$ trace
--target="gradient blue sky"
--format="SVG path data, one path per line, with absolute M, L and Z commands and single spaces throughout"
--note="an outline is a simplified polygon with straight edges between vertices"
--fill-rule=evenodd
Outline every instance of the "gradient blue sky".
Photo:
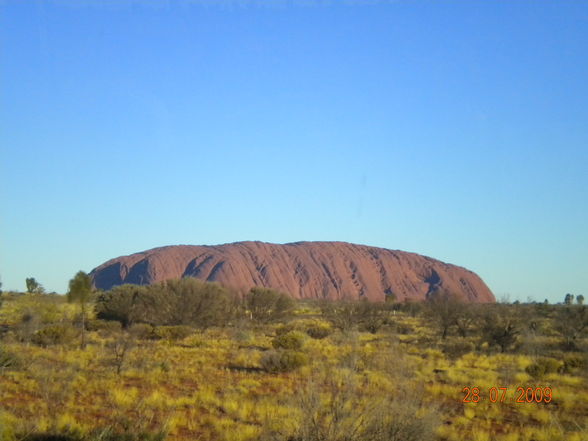
M 5 289 L 25 290 L 24 278 L 34 276 L 49 290 L 63 292 L 77 269 L 89 270 L 112 257 L 170 244 L 213 244 L 244 240 L 283 242 L 306 240 L 338 240 L 417 252 L 476 270 L 499 298 L 561 301 L 566 293 L 588 293 L 588 1 L 228 1 L 100 0 L 0 1 L 0 211 L 0 274 Z

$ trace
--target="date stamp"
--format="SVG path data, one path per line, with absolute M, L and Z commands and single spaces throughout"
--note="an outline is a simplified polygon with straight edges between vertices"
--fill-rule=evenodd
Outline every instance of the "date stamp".
M 465 395 L 462 400 L 463 403 L 478 403 L 484 401 L 488 401 L 492 403 L 515 403 L 519 404 L 540 403 L 550 403 L 553 399 L 553 390 L 549 387 L 517 387 L 514 393 L 506 387 L 492 387 L 486 390 L 478 387 L 470 387 L 466 386 L 461 390 Z

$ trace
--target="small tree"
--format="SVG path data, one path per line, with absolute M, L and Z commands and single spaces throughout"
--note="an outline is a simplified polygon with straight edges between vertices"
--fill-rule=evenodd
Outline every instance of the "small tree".
M 571 350 L 577 349 L 577 344 L 580 339 L 585 336 L 588 331 L 588 307 L 582 305 L 572 307 L 563 307 L 556 316 L 556 320 L 555 329 L 561 334 L 564 339 L 564 345 L 566 349 Z
M 80 347 L 84 349 L 86 345 L 85 338 L 86 307 L 86 305 L 90 299 L 92 291 L 92 282 L 90 276 L 83 271 L 79 271 L 69 283 L 69 290 L 67 294 L 67 298 L 69 302 L 78 302 L 81 308 L 81 343 Z
M 369 332 L 375 335 L 386 322 L 388 314 L 388 306 L 391 304 L 371 302 L 366 299 L 362 299 L 356 304 L 358 318 L 361 329 Z
M 360 302 L 352 301 L 334 301 L 324 300 L 320 305 L 322 315 L 326 320 L 330 321 L 333 326 L 344 332 L 350 331 L 352 329 L 359 323 L 359 309 L 356 305 Z
M 493 308 L 493 310 L 489 311 L 485 317 L 482 332 L 482 339 L 492 345 L 498 345 L 503 353 L 507 351 L 517 344 L 520 331 L 518 325 L 519 321 L 507 308 Z
M 585 300 L 584 296 L 580 294 L 576 296 L 576 303 L 580 305 L 582 305 L 584 304 L 584 300 Z
M 442 340 L 446 338 L 450 329 L 456 325 L 457 318 L 460 316 L 463 309 L 463 303 L 452 293 L 443 289 L 433 294 L 428 303 L 427 302 L 429 316 L 437 323 Z
M 112 363 L 116 370 L 117 375 L 120 375 L 122 371 L 127 358 L 128 358 L 128 354 L 134 345 L 134 342 L 131 335 L 125 331 L 122 335 L 107 344 L 107 347 L 111 350 L 112 358 Z
M 459 305 L 456 316 L 455 321 L 455 326 L 459 335 L 464 338 L 467 337 L 470 332 L 473 328 L 478 319 L 479 314 L 474 305 L 464 303 Z
M 568 293 L 565 297 L 564 302 L 567 305 L 571 305 L 573 303 L 574 297 L 572 294 Z
M 31 294 L 36 293 L 40 294 L 44 293 L 44 289 L 42 285 L 38 282 L 37 283 L 36 279 L 33 277 L 30 278 L 26 278 L 25 281 L 26 285 L 27 293 Z

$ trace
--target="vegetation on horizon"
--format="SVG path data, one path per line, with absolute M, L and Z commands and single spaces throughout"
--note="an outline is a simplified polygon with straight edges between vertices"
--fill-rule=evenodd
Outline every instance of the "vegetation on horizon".
M 580 295 L 560 305 L 536 304 L 466 304 L 441 291 L 427 303 L 394 303 L 294 301 L 283 293 L 257 287 L 241 299 L 220 285 L 192 279 L 172 280 L 150 286 L 123 285 L 106 292 L 92 292 L 84 274 L 79 272 L 71 281 L 67 298 L 32 289 L 27 293 L 2 293 L 0 308 L 0 440 L 105 440 L 316 441 L 455 441 L 460 440 L 489 441 L 588 440 L 588 309 Z

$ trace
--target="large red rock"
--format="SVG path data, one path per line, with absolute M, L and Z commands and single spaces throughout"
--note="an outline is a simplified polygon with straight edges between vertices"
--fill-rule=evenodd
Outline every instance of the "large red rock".
M 259 242 L 238 242 L 215 246 L 191 246 L 183 245 L 162 247 L 110 260 L 96 268 L 90 273 L 97 288 L 105 290 L 121 284 L 149 284 L 172 278 L 193 277 L 208 281 L 215 281 L 243 293 L 255 286 L 264 286 L 287 292 L 295 298 L 357 299 L 364 298 L 378 302 L 393 294 L 399 302 L 406 299 L 423 300 L 439 289 L 446 289 L 471 302 L 494 302 L 495 298 L 491 291 L 476 274 L 464 268 L 412 253 L 341 242 L 301 242 L 285 244 L 274 244 Z

